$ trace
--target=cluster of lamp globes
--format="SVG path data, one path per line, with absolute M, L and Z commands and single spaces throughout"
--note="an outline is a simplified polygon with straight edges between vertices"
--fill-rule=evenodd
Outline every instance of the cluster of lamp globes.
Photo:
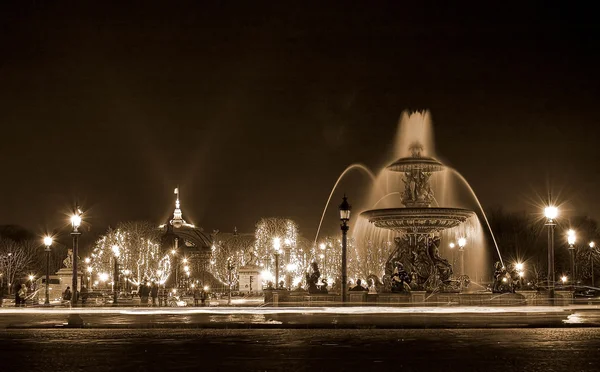
M 460 237 L 457 241 L 460 250 L 463 250 L 466 245 L 467 239 L 464 237 Z M 451 249 L 455 248 L 456 244 L 453 242 L 452 241 L 449 245 L 450 250 Z
M 548 219 L 548 223 L 553 223 L 554 219 L 556 219 L 558 215 L 558 208 L 553 206 L 549 206 L 544 209 L 544 216 Z M 576 241 L 576 231 L 570 228 L 567 232 L 567 241 L 569 245 L 569 249 L 574 249 L 574 245 Z M 564 275 L 560 277 L 563 284 L 568 281 L 568 277 Z M 589 245 L 590 249 L 595 249 L 595 242 L 591 241 L 588 245 Z

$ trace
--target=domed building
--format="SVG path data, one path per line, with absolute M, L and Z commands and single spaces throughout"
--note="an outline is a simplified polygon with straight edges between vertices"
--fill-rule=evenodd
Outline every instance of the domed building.
M 179 196 L 179 187 L 174 190 L 175 198 L 175 208 L 172 217 L 163 224 L 158 227 L 164 231 L 161 242 L 163 250 L 171 255 L 175 274 L 169 278 L 169 285 L 189 289 L 199 283 L 203 285 L 207 285 L 212 288 L 216 285 L 221 285 L 207 269 L 211 258 L 212 249 L 214 238 L 218 232 L 216 229 L 212 234 L 207 234 L 203 229 L 185 221 L 181 208 Z

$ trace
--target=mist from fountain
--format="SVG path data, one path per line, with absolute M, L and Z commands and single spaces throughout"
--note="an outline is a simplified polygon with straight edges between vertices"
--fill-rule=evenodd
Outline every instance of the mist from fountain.
M 480 202 L 473 189 L 466 179 L 465 179 L 463 175 L 454 168 L 448 167 L 447 169 L 459 178 L 464 184 L 468 189 L 470 191 L 471 195 L 475 200 L 484 219 L 491 236 L 499 258 L 502 266 L 505 266 L 496 240 L 490 225 L 485 212 Z
M 357 163 L 349 166 L 340 174 L 329 195 L 320 220 L 314 242 L 316 247 L 324 217 L 332 197 L 342 179 L 352 170 L 359 169 L 369 176 L 372 182 L 371 192 L 362 199 L 354 197 L 353 202 L 355 216 L 366 210 L 377 208 L 403 208 L 400 191 L 404 188 L 402 172 L 391 172 L 384 168 L 376 175 L 365 166 Z M 459 237 L 468 237 L 468 243 L 465 249 L 465 273 L 477 281 L 488 279 L 491 270 L 485 248 L 486 242 L 483 225 L 475 214 L 463 224 L 439 233 L 442 243 L 439 250 L 442 256 L 448 258 L 454 254 L 457 258 L 453 264 L 457 275 L 460 265 L 458 258 L 458 246 L 453 253 L 448 247 L 450 242 L 456 242 Z M 402 157 L 410 157 L 411 144 L 418 143 L 423 145 L 422 156 L 436 159 L 431 116 L 428 111 L 410 113 L 406 111 L 401 115 L 391 157 L 385 162 L 386 166 Z M 445 167 L 445 169 L 436 173 L 431 179 L 431 185 L 435 196 L 434 200 L 437 206 L 452 207 L 461 207 L 457 192 L 456 177 L 465 186 L 476 203 L 491 236 L 500 261 L 503 262 L 498 246 L 482 206 L 472 188 L 463 176 L 453 168 Z M 392 241 L 402 233 L 391 230 L 379 228 L 363 217 L 354 219 L 349 236 L 354 238 L 354 247 L 356 252 L 349 252 L 350 260 L 358 261 L 360 256 L 367 257 L 371 254 L 363 251 L 376 244 L 382 245 Z M 392 243 L 389 254 L 395 247 Z
M 462 236 L 468 237 L 468 245 L 465 249 L 465 273 L 480 280 L 488 278 L 491 270 L 485 250 L 486 242 L 484 230 L 478 217 L 474 215 L 465 224 L 441 232 L 442 245 L 440 251 L 444 257 L 449 257 L 448 244 Z M 429 111 L 410 113 L 404 111 L 401 116 L 395 139 L 393 155 L 385 164 L 389 164 L 400 158 L 409 157 L 411 145 L 418 142 L 424 146 L 420 156 L 436 158 L 431 117 Z M 359 213 L 365 210 L 377 208 L 403 208 L 400 191 L 404 189 L 403 172 L 391 172 L 383 168 L 377 176 L 371 192 L 365 199 L 358 202 L 355 198 L 355 203 L 360 205 Z M 502 258 L 494 236 L 484 211 L 472 188 L 460 173 L 451 168 L 446 168 L 431 178 L 431 186 L 436 197 L 432 199 L 437 206 L 452 207 L 464 207 L 457 198 L 455 174 L 467 188 L 479 208 L 489 232 L 492 237 L 497 254 L 502 263 Z M 350 233 L 356 239 L 355 249 L 366 249 L 365 242 L 375 242 L 380 245 L 382 241 L 391 241 L 402 233 L 376 227 L 364 218 L 355 220 Z M 460 266 L 456 261 L 455 271 L 457 274 Z

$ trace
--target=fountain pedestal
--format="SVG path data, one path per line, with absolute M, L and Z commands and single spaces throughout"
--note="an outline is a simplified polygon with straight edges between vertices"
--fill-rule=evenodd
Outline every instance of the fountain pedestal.
M 400 159 L 387 167 L 391 171 L 403 173 L 405 187 L 401 195 L 401 201 L 405 208 L 373 209 L 360 214 L 377 227 L 400 232 L 402 236 L 395 239 L 396 247 L 386 262 L 383 280 L 385 292 L 414 290 L 434 292 L 457 292 L 462 288 L 461 282 L 451 279 L 453 272 L 452 265 L 440 255 L 439 248 L 440 242 L 439 233 L 444 230 L 458 226 L 474 215 L 473 211 L 457 208 L 430 207 L 434 197 L 429 180 L 434 173 L 443 170 L 444 166 L 436 159 L 422 156 L 423 146 L 415 142 L 410 148 L 412 156 Z M 406 284 L 410 284 L 410 289 L 407 288 Z M 407 279 L 405 273 L 409 274 Z

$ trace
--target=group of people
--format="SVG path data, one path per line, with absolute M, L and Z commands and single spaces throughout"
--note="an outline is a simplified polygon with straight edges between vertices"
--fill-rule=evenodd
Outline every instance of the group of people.
M 28 290 L 26 285 L 22 283 L 19 289 L 15 291 L 15 306 L 18 307 L 24 307 L 28 296 Z
M 159 292 L 159 287 L 154 281 L 150 286 L 146 283 L 142 283 L 139 287 L 138 294 L 141 300 L 141 305 L 147 306 L 150 297 L 152 301 L 152 306 L 157 306 L 157 300 Z

